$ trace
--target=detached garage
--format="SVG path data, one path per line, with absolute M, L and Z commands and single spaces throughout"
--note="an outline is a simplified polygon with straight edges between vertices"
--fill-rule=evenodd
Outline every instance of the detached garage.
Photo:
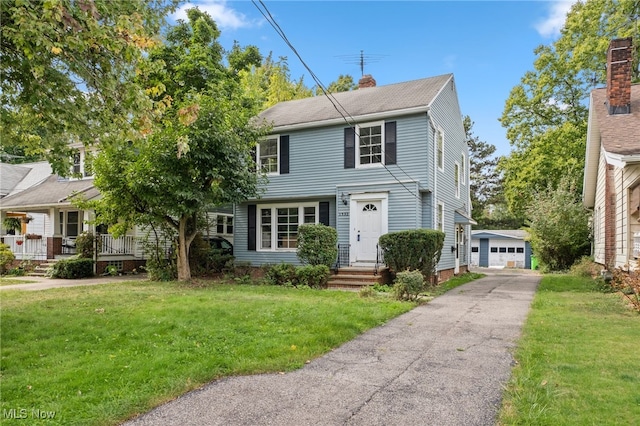
M 471 262 L 472 266 L 502 268 L 518 268 L 531 269 L 531 247 L 529 242 L 524 240 L 527 236 L 527 232 L 522 230 L 473 230 L 471 237 Z

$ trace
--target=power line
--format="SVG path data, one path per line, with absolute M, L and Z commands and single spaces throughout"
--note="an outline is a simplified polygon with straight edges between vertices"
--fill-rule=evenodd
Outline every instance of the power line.
M 339 102 L 320 80 L 317 76 L 306 63 L 298 52 L 289 40 L 284 32 L 275 20 L 262 0 L 258 0 L 259 6 L 255 0 L 251 0 L 255 6 L 297 57 L 310 74 L 312 78 L 336 110 L 350 127 L 356 128 L 356 121 L 346 109 Z M 417 199 L 421 199 L 415 194 L 400 180 L 389 169 L 384 162 L 380 162 L 386 171 L 408 192 Z M 398 167 L 405 175 L 411 179 L 413 178 L 398 166 Z M 383 150 L 382 154 L 385 154 Z

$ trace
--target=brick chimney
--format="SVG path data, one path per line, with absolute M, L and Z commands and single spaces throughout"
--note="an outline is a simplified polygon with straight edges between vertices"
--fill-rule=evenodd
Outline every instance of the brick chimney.
M 362 76 L 358 83 L 359 88 L 375 87 L 376 86 L 376 82 L 374 78 L 370 75 L 368 74 Z
M 630 114 L 631 92 L 632 43 L 632 38 L 625 38 L 623 39 L 614 39 L 610 43 L 607 55 L 607 80 L 606 84 L 607 96 L 607 104 L 610 115 L 619 114 Z

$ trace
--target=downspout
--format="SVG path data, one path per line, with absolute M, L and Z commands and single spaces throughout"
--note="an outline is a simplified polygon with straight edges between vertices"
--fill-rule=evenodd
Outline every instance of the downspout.
M 437 217 L 437 165 L 437 158 L 436 135 L 436 128 L 431 117 L 429 112 L 427 112 L 427 115 L 430 126 L 430 130 L 433 130 L 432 135 L 433 157 L 433 185 L 432 208 L 432 229 L 436 229 Z

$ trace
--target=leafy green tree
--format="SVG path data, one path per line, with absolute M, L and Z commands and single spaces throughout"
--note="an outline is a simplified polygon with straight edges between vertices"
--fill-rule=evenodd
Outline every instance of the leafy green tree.
M 151 134 L 125 141 L 113 138 L 103 145 L 94 162 L 96 176 L 94 181 L 103 196 L 94 206 L 98 214 L 98 221 L 111 224 L 110 230 L 116 235 L 122 234 L 131 224 L 146 225 L 165 221 L 177 233 L 177 272 L 179 280 L 188 280 L 192 277 L 189 265 L 189 249 L 197 233 L 197 217 L 210 206 L 239 202 L 257 195 L 258 174 L 250 152 L 267 129 L 257 127 L 249 122 L 258 111 L 253 99 L 245 96 L 236 67 L 241 63 L 245 66 L 255 65 L 254 60 L 234 62 L 225 67 L 223 50 L 218 42 L 219 32 L 215 23 L 208 14 L 192 8 L 187 11 L 188 22 L 181 21 L 167 33 L 167 43 L 151 51 L 150 59 L 166 63 L 164 69 L 147 75 L 152 85 L 166 88 L 165 92 L 155 94 L 157 103 L 165 102 L 165 112 L 154 122 Z M 254 54 L 248 51 L 247 58 Z
M 262 62 L 257 64 L 253 62 L 250 67 L 246 67 L 238 72 L 244 89 L 248 96 L 255 100 L 260 106 L 261 110 L 268 108 L 280 102 L 305 98 L 313 96 L 313 92 L 305 85 L 303 76 L 297 80 L 292 80 L 286 56 L 274 61 L 270 53 Z M 238 56 L 234 50 L 233 56 Z
M 531 203 L 528 207 L 530 241 L 534 254 L 539 258 L 541 263 L 551 270 L 566 270 L 582 257 L 589 254 L 590 246 L 590 229 L 589 225 L 590 213 L 583 205 L 581 201 L 581 193 L 575 183 L 569 178 L 563 178 L 555 189 L 549 185 L 548 191 L 541 191 L 536 194 L 537 200 Z
M 560 37 L 551 45 L 537 47 L 534 70 L 526 73 L 519 84 L 512 89 L 500 121 L 507 130 L 507 136 L 512 146 L 512 154 L 500 160 L 499 169 L 504 175 L 504 194 L 511 211 L 519 215 L 525 215 L 525 209 L 533 200 L 534 194 L 549 187 L 556 188 L 562 177 L 570 177 L 580 188 L 584 166 L 584 154 L 588 114 L 587 99 L 593 86 L 605 84 L 605 70 L 607 46 L 612 38 L 631 37 L 640 40 L 640 3 L 633 0 L 589 0 L 575 3 L 568 15 Z M 633 68 L 635 80 L 639 77 L 637 69 L 640 44 L 636 42 Z
M 174 9 L 178 0 L 133 0 L 123 1 L 101 0 L 3 0 L 0 9 L 0 75 L 0 152 L 34 158 L 47 157 L 56 173 L 69 174 L 71 154 L 70 142 L 94 143 L 107 134 L 134 132 L 133 122 L 142 120 L 152 112 L 154 106 L 145 95 L 145 88 L 134 81 L 134 77 L 152 66 L 144 54 L 158 43 L 158 35 L 167 13 Z
M 489 204 L 495 204 L 501 190 L 501 177 L 497 170 L 498 158 L 494 156 L 496 150 L 496 146 L 480 140 L 479 137 L 474 135 L 472 128 L 474 123 L 469 116 L 464 116 L 463 121 L 467 144 L 469 148 L 469 170 L 471 201 L 474 216 L 483 214 L 485 207 Z
M 358 84 L 354 80 L 352 76 L 348 75 L 343 75 L 341 74 L 336 81 L 332 82 L 327 86 L 327 90 L 331 93 L 344 92 L 353 90 L 358 88 Z M 318 95 L 322 95 L 323 93 L 321 89 L 317 88 L 315 93 Z

